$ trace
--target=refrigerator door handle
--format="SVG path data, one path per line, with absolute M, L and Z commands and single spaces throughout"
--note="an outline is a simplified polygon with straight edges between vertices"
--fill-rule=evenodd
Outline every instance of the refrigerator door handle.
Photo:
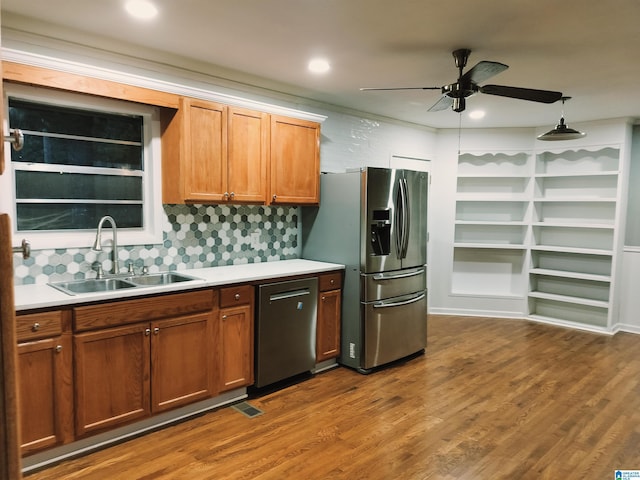
M 374 303 L 372 308 L 385 308 L 402 306 L 411 304 L 421 300 L 425 297 L 425 293 L 421 293 L 421 294 L 408 300 L 401 301 L 397 302 L 385 302 L 383 301 Z
M 425 274 L 423 268 L 418 270 L 406 273 L 394 274 L 384 274 L 386 273 L 374 274 L 373 279 L 377 281 L 384 280 L 390 280 L 411 277 Z
M 394 233 L 396 248 L 396 254 L 398 259 L 402 259 L 403 255 L 402 251 L 403 247 L 403 232 L 404 226 L 403 203 L 403 190 L 402 179 L 398 179 L 396 195 L 395 222 L 395 233 Z
M 404 222 L 403 237 L 403 250 L 402 257 L 406 258 L 408 247 L 410 232 L 410 209 L 408 187 L 407 179 L 403 178 L 402 180 L 404 188 L 403 189 L 403 199 L 404 203 L 403 208 L 403 218 Z

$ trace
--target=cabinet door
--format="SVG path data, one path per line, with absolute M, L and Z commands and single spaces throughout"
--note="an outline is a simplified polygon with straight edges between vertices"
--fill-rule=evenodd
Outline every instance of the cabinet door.
M 148 324 L 140 324 L 131 326 L 114 328 L 74 335 L 74 365 L 76 397 L 76 435 L 82 436 L 124 424 L 150 415 L 150 332 Z
M 70 335 L 63 335 L 59 337 L 18 344 L 18 359 L 19 413 L 21 432 L 21 452 L 23 456 L 71 441 L 73 437 L 72 411 L 73 401 L 71 382 L 71 342 Z
M 226 199 L 225 194 L 227 190 L 227 111 L 225 106 L 214 103 L 194 100 L 185 101 L 184 132 L 182 138 L 185 150 L 182 160 L 182 170 L 184 174 L 184 196 L 186 201 L 219 202 Z
M 228 182 L 229 202 L 247 202 L 266 203 L 267 175 L 268 132 L 269 127 L 268 114 L 235 107 L 228 107 Z
M 213 396 L 214 341 L 212 337 L 212 325 L 210 312 L 151 323 L 152 336 L 151 350 L 152 388 L 151 392 L 152 410 L 155 413 Z
M 341 304 L 341 290 L 332 290 L 319 293 L 320 300 L 318 304 L 318 312 L 316 357 L 316 361 L 319 362 L 339 356 L 340 336 Z
M 219 328 L 219 391 L 225 391 L 253 384 L 253 317 L 251 305 L 239 305 L 220 309 Z
M 270 200 L 272 204 L 317 204 L 319 200 L 319 148 L 320 128 L 319 124 L 313 122 L 272 115 L 271 120 L 271 196 Z

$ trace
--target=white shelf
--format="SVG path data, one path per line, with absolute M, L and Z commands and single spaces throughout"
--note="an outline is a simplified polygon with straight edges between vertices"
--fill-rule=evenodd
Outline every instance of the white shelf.
M 574 228 L 597 229 L 614 230 L 615 228 L 614 224 L 598 223 L 571 223 L 563 222 L 565 223 L 553 222 L 533 222 L 531 225 L 534 227 L 545 227 L 568 228 Z
M 491 243 L 470 243 L 456 242 L 452 245 L 456 248 L 486 249 L 511 250 L 526 250 L 527 246 L 523 244 L 513 244 Z
M 578 297 L 541 292 L 531 291 L 528 296 L 532 298 L 535 298 L 548 300 L 552 300 L 556 302 L 569 303 L 586 306 L 602 308 L 605 309 L 609 307 L 609 302 Z
M 606 255 L 610 256 L 613 255 L 613 251 L 609 249 L 598 249 L 586 248 L 570 247 L 547 245 L 534 245 L 530 247 L 532 251 L 560 252 L 567 253 L 573 253 L 587 255 Z
M 532 176 L 528 173 L 501 174 L 491 173 L 488 174 L 484 173 L 459 173 L 457 176 L 458 179 L 478 178 L 483 179 L 528 179 Z
M 579 317 L 581 321 L 560 319 L 556 317 L 547 316 L 538 314 L 530 314 L 526 317 L 533 321 L 561 326 L 569 328 L 601 333 L 607 333 L 610 331 L 606 328 L 607 318 L 606 309 L 603 309 L 603 313 L 597 318 L 594 314 L 594 310 L 597 310 L 596 307 L 589 307 L 591 311 L 591 317 L 587 318 L 592 321 L 586 321 L 584 316 Z
M 599 276 L 607 278 L 611 278 L 612 268 L 612 255 L 585 255 L 581 253 L 573 253 L 550 251 L 531 250 L 531 268 L 533 272 L 538 269 L 564 272 L 577 275 L 582 274 Z
M 493 193 L 489 194 L 467 193 L 458 193 L 455 199 L 459 202 L 530 202 L 530 197 L 523 195 L 517 195 L 505 193 L 499 194 Z
M 556 178 L 579 177 L 598 177 L 615 176 L 619 175 L 619 171 L 617 169 L 612 171 L 586 172 L 570 172 L 548 173 L 535 173 L 534 176 L 536 178 Z
M 606 173 L 619 170 L 619 156 L 620 152 L 618 148 L 605 147 L 597 151 L 577 150 L 569 150 L 557 153 L 551 152 L 542 152 L 536 155 L 536 166 L 535 170 L 536 174 L 544 174 L 557 175 L 581 173 Z
M 532 200 L 537 203 L 550 202 L 556 203 L 571 202 L 578 202 L 601 203 L 616 203 L 618 198 L 612 197 L 604 197 L 582 196 L 561 197 L 559 196 L 555 197 L 537 197 Z
M 615 224 L 616 212 L 617 203 L 613 201 L 588 201 L 576 202 L 553 200 L 545 201 L 534 201 L 532 211 L 532 223 L 600 224 Z
M 529 270 L 530 274 L 536 275 L 555 276 L 565 278 L 577 279 L 604 282 L 611 282 L 611 277 L 606 275 L 592 274 L 549 269 L 541 268 L 533 268 Z
M 496 226 L 527 226 L 529 223 L 522 221 L 495 221 L 489 220 L 485 221 L 465 220 L 456 220 L 454 225 L 473 225 Z

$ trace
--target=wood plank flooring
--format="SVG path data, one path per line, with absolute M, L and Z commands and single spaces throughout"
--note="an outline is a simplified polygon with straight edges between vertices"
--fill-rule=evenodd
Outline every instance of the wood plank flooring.
M 427 353 L 406 363 L 365 376 L 346 368 L 334 369 L 277 392 L 248 400 L 265 414 L 249 419 L 230 407 L 113 447 L 27 476 L 28 480 L 173 479 L 350 479 L 382 480 L 467 479 L 614 479 L 614 469 L 640 469 L 640 336 L 620 333 L 612 337 L 517 320 L 430 315 Z

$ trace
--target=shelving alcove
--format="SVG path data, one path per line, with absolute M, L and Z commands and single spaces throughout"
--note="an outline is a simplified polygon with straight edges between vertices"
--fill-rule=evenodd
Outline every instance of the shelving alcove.
M 454 233 L 454 251 L 451 293 L 457 296 L 489 298 L 502 309 L 514 312 L 523 310 L 526 297 L 526 285 L 525 278 L 529 229 L 529 218 L 531 214 L 532 178 L 532 159 L 531 152 L 520 150 L 492 152 L 482 150 L 461 152 L 458 157 Z
M 533 180 L 531 254 L 529 273 L 528 313 L 530 319 L 592 330 L 610 331 L 613 325 L 615 268 L 618 253 L 621 249 L 621 212 L 624 206 L 625 174 L 624 145 L 583 146 L 567 149 L 536 150 Z

